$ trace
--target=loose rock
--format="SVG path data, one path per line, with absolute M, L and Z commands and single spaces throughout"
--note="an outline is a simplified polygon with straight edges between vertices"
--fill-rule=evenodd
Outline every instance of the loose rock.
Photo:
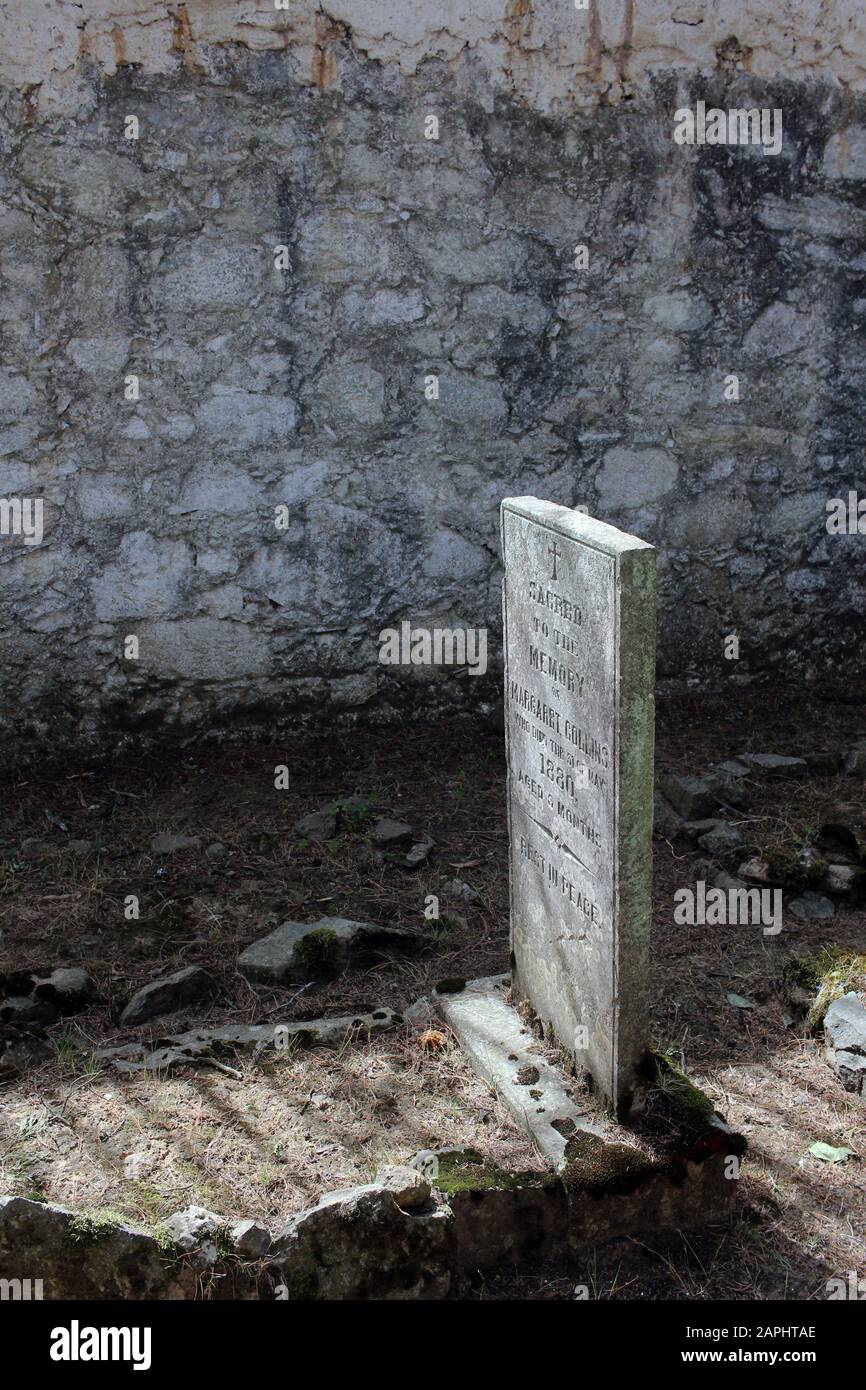
M 654 794 L 654 818 L 653 827 L 654 833 L 663 837 L 674 836 L 680 832 L 684 824 L 683 819 L 661 792 L 657 791 Z
M 322 842 L 335 838 L 337 831 L 337 814 L 336 810 L 326 808 L 307 815 L 299 820 L 294 827 L 296 833 L 303 838 L 316 842 Z
M 243 1258 L 253 1260 L 264 1258 L 271 1244 L 271 1236 L 269 1230 L 253 1220 L 238 1220 L 231 1225 L 229 1231 L 229 1237 L 238 1254 Z
M 374 845 L 378 848 L 385 849 L 394 848 L 411 842 L 413 838 L 413 828 L 408 823 L 387 818 L 383 818 L 378 821 L 374 829 L 373 838 Z
M 740 759 L 734 758 L 713 765 L 713 772 L 718 773 L 727 778 L 740 778 L 748 775 L 751 769 L 747 763 Z
M 866 1009 L 858 994 L 852 991 L 831 1003 L 824 1017 L 825 1055 L 847 1091 L 864 1094 L 864 1082 L 866 1078 Z
M 798 897 L 791 900 L 788 905 L 788 911 L 791 915 L 799 920 L 806 921 L 826 920 L 835 916 L 835 906 L 829 898 L 821 894 L 813 892 L 806 892 Z
M 214 1239 L 226 1224 L 214 1213 L 202 1207 L 191 1206 L 168 1217 L 161 1225 L 177 1247 L 187 1255 L 191 1264 L 197 1268 L 204 1268 L 217 1262 L 220 1256 Z
M 160 855 L 167 855 L 186 850 L 198 849 L 200 842 L 198 837 L 175 834 L 165 833 L 157 835 L 152 838 L 150 847 L 152 853 Z
M 44 1025 L 54 1023 L 59 1016 L 58 1011 L 48 999 L 29 996 L 9 996 L 0 1001 L 0 1022 L 21 1025 Z
M 711 829 L 698 837 L 698 845 L 708 853 L 721 858 L 731 854 L 741 849 L 744 843 L 743 837 L 739 830 L 734 826 L 724 822 L 719 822 Z
M 706 777 L 665 773 L 660 777 L 659 782 L 661 791 L 674 810 L 687 821 L 697 820 L 710 816 L 719 804 L 719 788 L 716 780 Z
M 130 999 L 120 1018 L 120 1024 L 124 1027 L 137 1025 L 151 1018 L 173 1012 L 190 1003 L 212 994 L 216 987 L 212 978 L 202 967 L 190 966 L 144 986 Z
M 322 1045 L 336 1047 L 355 1038 L 365 1038 L 397 1027 L 403 1020 L 400 1014 L 384 1006 L 371 1012 L 315 1019 L 302 1022 L 249 1025 L 229 1025 L 208 1029 L 199 1029 L 159 1038 L 155 1047 L 134 1043 L 98 1050 L 93 1055 L 98 1060 L 110 1062 L 118 1073 L 169 1072 L 178 1066 L 222 1066 L 221 1058 L 227 1047 L 252 1048 L 256 1053 L 270 1047 L 281 1053 L 287 1052 L 294 1046 L 304 1047 Z
M 394 1199 L 402 1209 L 411 1209 L 421 1206 L 430 1199 L 431 1185 L 421 1172 L 408 1165 L 389 1165 L 378 1170 L 376 1176 L 376 1185 L 382 1187 L 393 1195 Z
M 47 977 L 34 977 L 34 994 L 47 998 L 56 1004 L 61 1013 L 72 1013 L 85 1006 L 95 994 L 95 985 L 89 974 L 80 967 L 55 968 Z
M 334 975 L 343 968 L 351 952 L 381 944 L 408 947 L 416 945 L 418 939 L 413 933 L 337 917 L 324 917 L 313 923 L 287 921 L 263 938 L 247 947 L 239 956 L 238 969 L 248 980 L 261 983 L 280 984 L 291 979 Z
M 738 761 L 747 765 L 753 772 L 769 779 L 794 778 L 804 777 L 808 772 L 808 764 L 803 757 L 789 757 L 781 755 L 744 753 L 739 756 Z
M 468 904 L 478 899 L 479 895 L 477 891 L 468 884 L 456 878 L 446 883 L 446 893 L 450 898 L 459 900 Z
M 404 859 L 404 866 L 408 869 L 417 869 L 427 862 L 434 843 L 431 839 L 424 839 L 413 844 Z
M 768 862 L 757 857 L 741 862 L 737 870 L 738 877 L 748 882 L 764 884 L 770 884 L 777 881 Z
M 840 864 L 829 864 L 821 884 L 826 891 L 843 896 L 849 896 L 860 886 L 860 882 L 863 877 L 863 871 L 852 866 Z

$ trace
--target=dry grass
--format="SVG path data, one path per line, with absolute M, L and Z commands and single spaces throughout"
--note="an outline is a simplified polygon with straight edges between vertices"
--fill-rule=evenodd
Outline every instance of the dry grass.
M 152 1225 L 182 1206 L 201 1203 L 230 1218 L 253 1215 L 277 1228 L 328 1190 L 370 1181 L 381 1164 L 403 1161 L 419 1148 L 469 1143 L 508 1166 L 539 1168 L 539 1161 L 497 1101 L 469 1068 L 451 1039 L 442 1051 L 426 1051 L 413 1036 L 395 1035 L 348 1047 L 263 1056 L 258 1062 L 241 1062 L 241 1081 L 211 1070 L 188 1071 L 168 1078 L 146 1075 L 118 1078 L 107 1073 L 63 1082 L 33 1073 L 7 1090 L 0 1127 L 0 1189 L 43 1199 L 110 1210 L 133 1221 Z

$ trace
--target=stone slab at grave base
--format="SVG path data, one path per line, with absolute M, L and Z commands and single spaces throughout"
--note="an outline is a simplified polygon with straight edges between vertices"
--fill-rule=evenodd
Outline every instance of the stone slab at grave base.
M 623 1235 L 699 1228 L 731 1217 L 736 1199 L 738 1163 L 747 1143 L 713 1109 L 710 1100 L 663 1056 L 648 1054 L 633 1123 L 597 1122 L 571 1099 L 566 1075 L 545 1059 L 530 1024 L 509 1001 L 508 975 L 469 981 L 462 990 L 435 995 L 436 1008 L 454 1031 L 466 1055 L 533 1140 L 554 1171 L 549 1176 L 493 1174 L 482 1163 L 457 1154 L 443 1156 L 429 1176 L 449 1196 L 462 1258 L 481 1260 L 488 1237 L 487 1225 L 505 1222 L 505 1209 L 519 1204 L 523 1210 L 524 1239 L 548 1248 L 552 1232 L 559 1232 L 568 1251 Z

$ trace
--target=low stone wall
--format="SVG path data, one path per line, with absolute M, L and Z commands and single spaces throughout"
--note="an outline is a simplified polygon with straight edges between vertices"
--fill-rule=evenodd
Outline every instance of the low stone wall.
M 620 1146 L 607 1146 L 607 1166 L 559 1174 L 505 1174 L 489 1167 L 476 1155 L 443 1150 L 441 1175 L 432 1188 L 416 1168 L 394 1168 L 373 1184 L 327 1195 L 273 1238 L 254 1222 L 230 1223 L 196 1207 L 169 1219 L 157 1234 L 20 1198 L 0 1198 L 0 1280 L 40 1281 L 43 1298 L 134 1299 L 240 1298 L 315 1299 L 445 1298 L 472 1270 L 530 1266 L 548 1259 L 567 1263 L 586 1247 L 619 1236 L 694 1229 L 730 1218 L 736 1185 L 725 1175 L 726 1154 L 707 1151 L 663 1171 L 612 1151 Z

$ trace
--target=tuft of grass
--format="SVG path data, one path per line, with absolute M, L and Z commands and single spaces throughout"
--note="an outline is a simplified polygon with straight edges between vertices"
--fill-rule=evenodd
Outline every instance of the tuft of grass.
M 866 954 L 830 947 L 822 949 L 815 956 L 798 958 L 788 962 L 783 969 L 783 979 L 789 990 L 815 995 L 807 1015 L 807 1027 L 814 1032 L 821 1028 L 827 1009 L 834 1000 L 849 992 L 866 994 Z

